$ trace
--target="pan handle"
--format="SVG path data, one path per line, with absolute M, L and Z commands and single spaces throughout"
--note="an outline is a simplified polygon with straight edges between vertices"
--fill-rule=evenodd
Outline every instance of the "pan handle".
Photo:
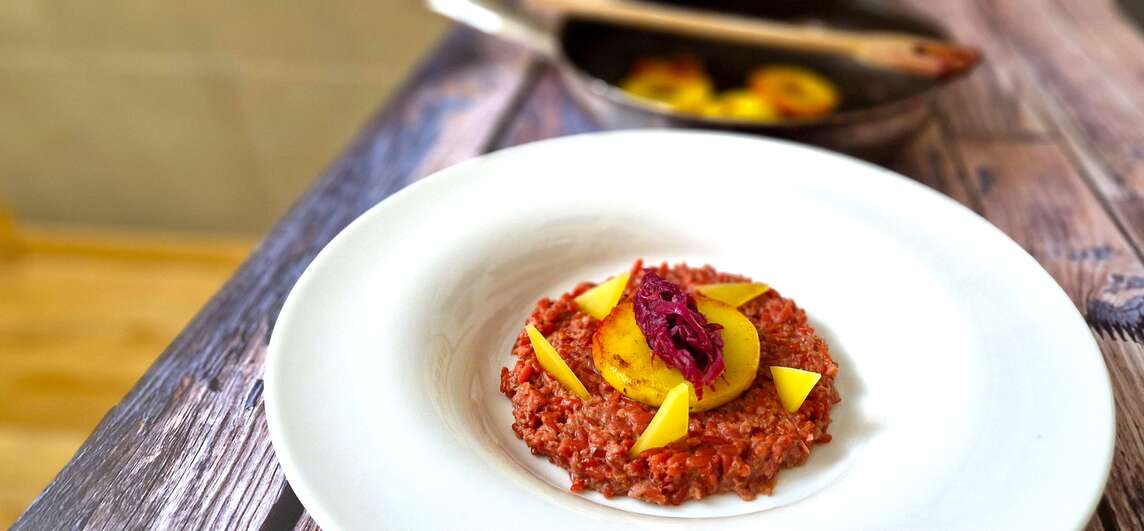
M 555 57 L 557 48 L 554 32 L 523 12 L 520 8 L 502 0 L 425 0 L 430 9 L 446 17 L 486 33 L 523 46 L 533 51 L 549 57 Z

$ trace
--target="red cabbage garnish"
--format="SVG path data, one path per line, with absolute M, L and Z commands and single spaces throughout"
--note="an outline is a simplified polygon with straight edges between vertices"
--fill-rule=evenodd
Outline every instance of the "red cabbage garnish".
M 642 331 L 653 353 L 670 366 L 679 370 L 685 378 L 693 384 L 698 397 L 702 397 L 703 386 L 711 385 L 724 370 L 723 341 L 719 331 L 723 326 L 709 322 L 698 311 L 694 299 L 678 286 L 660 277 L 651 269 L 645 269 L 640 285 L 636 291 L 633 304 L 635 320 Z

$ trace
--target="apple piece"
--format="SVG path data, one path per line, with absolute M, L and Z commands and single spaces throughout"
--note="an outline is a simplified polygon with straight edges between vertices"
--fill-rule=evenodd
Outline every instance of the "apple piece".
M 696 286 L 696 292 L 707 297 L 727 304 L 734 307 L 738 307 L 766 292 L 770 288 L 766 284 L 760 283 L 717 283 Z
M 597 320 L 602 320 L 609 314 L 619 301 L 628 282 L 630 275 L 628 271 L 606 281 L 586 291 L 573 300 L 580 310 Z
M 660 448 L 686 436 L 688 432 L 689 412 L 689 404 L 688 397 L 691 386 L 687 382 L 683 382 L 670 389 L 653 418 L 632 447 L 630 453 L 634 457 L 649 449 Z
M 526 330 L 535 354 L 542 368 L 574 394 L 585 401 L 589 398 L 589 394 L 585 387 L 556 350 L 539 331 L 532 325 L 527 325 Z
M 698 109 L 699 115 L 766 122 L 778 121 L 782 117 L 771 102 L 754 92 L 747 90 L 730 90 L 712 98 Z
M 759 68 L 751 73 L 748 80 L 749 87 L 762 97 L 767 98 L 786 115 L 795 118 L 811 118 L 824 116 L 831 113 L 838 105 L 840 97 L 837 87 L 828 79 L 809 69 L 801 67 L 785 65 L 773 65 Z
M 632 303 L 619 304 L 603 322 L 593 337 L 593 361 L 606 381 L 630 399 L 653 406 L 661 405 L 668 392 L 685 380 L 681 373 L 653 354 L 635 319 Z M 691 388 L 689 401 L 692 411 L 701 411 L 717 407 L 735 398 L 753 383 L 758 371 L 761 346 L 756 327 L 741 312 L 727 304 L 700 296 L 696 298 L 697 308 L 709 321 L 724 326 L 720 333 L 724 343 L 724 371 L 713 386 L 704 388 L 702 401 Z
M 680 57 L 668 59 L 644 58 L 636 63 L 627 77 L 620 81 L 620 86 L 626 93 L 655 105 L 682 112 L 689 112 L 703 105 L 711 98 L 713 91 L 712 81 L 698 61 L 687 57 Z
M 785 409 L 790 413 L 797 412 L 812 389 L 821 378 L 821 374 L 794 368 L 772 366 L 770 369 L 780 401 Z

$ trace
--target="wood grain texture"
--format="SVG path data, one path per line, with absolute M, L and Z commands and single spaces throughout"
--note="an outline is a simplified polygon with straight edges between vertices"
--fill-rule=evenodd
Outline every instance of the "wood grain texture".
M 1119 360 L 1144 360 L 1144 346 L 1139 339 L 1127 338 L 1123 331 L 1103 323 L 1094 323 L 1097 341 L 1109 364 L 1110 374 L 1117 397 L 1117 444 L 1105 498 L 1098 510 L 1097 517 L 1106 522 L 1106 528 L 1129 530 L 1144 529 L 1144 484 L 1141 480 L 1144 476 L 1144 429 L 1141 429 L 1144 419 L 1144 370 L 1141 363 L 1125 363 Z
M 1059 131 L 1072 144 L 1075 155 L 1104 198 L 1138 250 L 1144 247 L 1144 141 L 1144 93 L 1138 89 L 1144 72 L 1144 40 L 1111 0 L 1008 0 L 981 2 L 982 15 L 996 28 L 995 40 L 1014 49 L 1021 60 L 1006 65 L 1023 71 L 1036 82 L 1030 85 L 1043 99 L 1043 110 L 1052 117 Z
M 473 156 L 491 142 L 504 109 L 513 105 L 532 59 L 522 51 L 465 30 L 454 30 L 384 110 L 368 125 L 357 141 L 275 228 L 246 263 L 179 336 L 119 405 L 108 414 L 80 451 L 17 522 L 15 529 L 100 529 L 149 528 L 245 529 L 260 527 L 284 490 L 285 482 L 270 446 L 261 399 L 261 378 L 267 338 L 281 305 L 298 276 L 324 244 L 360 213 L 425 172 Z
M 306 513 L 299 521 L 294 527 L 294 531 L 320 531 L 321 528 L 317 525 L 315 521 Z

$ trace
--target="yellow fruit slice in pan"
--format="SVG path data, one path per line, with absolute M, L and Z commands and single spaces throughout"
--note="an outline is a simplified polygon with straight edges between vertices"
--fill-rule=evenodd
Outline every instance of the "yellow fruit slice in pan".
M 699 109 L 699 113 L 706 116 L 765 122 L 778 120 L 782 117 L 773 104 L 767 99 L 747 90 L 732 90 L 720 94 L 715 98 L 707 102 Z
M 839 103 L 839 94 L 834 84 L 822 76 L 808 69 L 794 66 L 768 66 L 757 69 L 750 75 L 748 83 L 753 92 L 772 101 L 777 108 L 785 114 L 792 117 L 810 118 L 823 116 L 833 111 Z
M 585 400 L 589 398 L 589 394 L 586 388 L 555 349 L 539 331 L 532 325 L 526 325 L 526 331 L 538 361 L 542 368 L 574 394 L 580 398 Z
M 671 109 L 683 112 L 697 112 L 710 98 L 713 91 L 712 82 L 696 61 L 686 58 L 669 59 L 645 59 L 638 62 L 629 76 L 620 83 L 620 87 L 631 95 L 670 107 Z

